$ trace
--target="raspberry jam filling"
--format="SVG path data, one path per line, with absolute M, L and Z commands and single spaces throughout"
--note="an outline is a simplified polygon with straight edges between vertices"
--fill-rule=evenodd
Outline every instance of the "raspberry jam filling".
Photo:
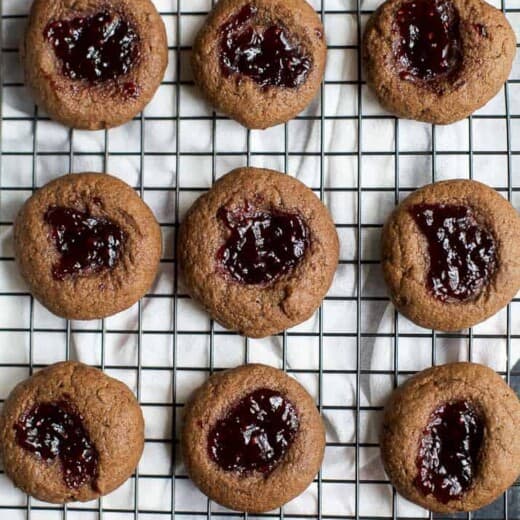
M 462 46 L 459 28 L 459 14 L 451 0 L 414 0 L 402 3 L 396 14 L 394 25 L 394 31 L 399 36 L 394 47 L 394 54 L 401 79 L 410 80 L 419 79 L 427 82 L 451 76 L 459 70 L 462 62 Z
M 104 11 L 90 16 L 78 17 L 67 20 L 58 20 L 50 22 L 44 30 L 44 35 L 53 47 L 56 56 L 60 62 L 63 74 L 73 80 L 84 80 L 91 84 L 118 78 L 129 73 L 135 65 L 139 56 L 139 37 L 134 27 L 117 13 L 111 13 Z
M 64 207 L 50 207 L 45 214 L 44 219 L 51 229 L 51 236 L 60 255 L 60 259 L 53 267 L 53 275 L 55 279 L 62 280 L 69 276 L 83 276 L 106 269 L 111 269 L 116 265 L 121 256 L 126 237 L 122 229 L 110 220 L 100 217 L 95 217 L 86 212 Z
M 420 204 L 411 207 L 409 211 L 421 232 L 427 238 L 430 263 L 427 278 L 427 285 L 432 294 L 441 301 L 454 300 L 463 301 L 476 297 L 492 277 L 497 267 L 497 254 L 495 240 L 491 233 L 478 223 L 471 209 L 465 206 L 438 204 Z
M 256 471 L 266 474 L 270 473 L 279 463 L 292 444 L 299 428 L 299 421 L 298 414 L 293 404 L 278 392 L 266 388 L 262 388 L 251 393 L 242 399 L 230 409 L 224 418 L 219 420 L 209 432 L 208 441 L 208 451 L 211 459 L 226 471 L 233 471 L 241 474 Z
M 414 481 L 415 486 L 425 495 L 431 494 L 438 500 L 443 503 L 459 498 L 470 488 L 478 470 L 479 454 L 484 434 L 484 424 L 482 418 L 470 403 L 465 401 L 457 401 L 440 405 L 431 415 L 428 424 L 423 433 L 416 461 L 418 473 Z
M 68 488 L 77 489 L 89 481 L 94 485 L 98 475 L 98 453 L 83 425 L 83 418 L 70 402 L 63 400 L 55 402 L 46 402 L 37 404 L 19 417 L 18 422 L 14 425 L 16 440 L 20 447 L 35 454 L 39 458 L 49 463 L 57 458 L 60 460 L 64 481 Z
M 247 4 L 224 24 L 220 27 L 220 64 L 223 74 L 227 77 L 234 74 L 246 76 L 250 78 L 263 88 L 272 86 L 277 87 L 296 88 L 304 83 L 312 66 L 312 59 L 301 44 L 281 25 L 271 21 L 267 22 L 259 18 L 258 8 L 251 4 Z
M 247 285 L 260 284 L 267 284 L 290 272 L 301 262 L 309 245 L 309 229 L 300 215 L 275 211 L 258 210 L 246 204 L 246 207 L 231 211 L 223 207 L 218 212 L 218 216 L 230 232 L 225 244 L 221 247 L 217 254 L 217 262 L 224 272 L 228 274 L 236 281 Z

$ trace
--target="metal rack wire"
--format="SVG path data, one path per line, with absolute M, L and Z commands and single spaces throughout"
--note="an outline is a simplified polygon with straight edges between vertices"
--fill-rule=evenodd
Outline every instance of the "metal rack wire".
M 171 74 L 162 85 L 172 90 L 172 106 L 158 115 L 142 114 L 133 121 L 139 139 L 127 149 L 111 150 L 114 131 L 103 132 L 95 151 L 78 148 L 78 133 L 70 129 L 58 149 L 51 150 L 45 142 L 48 119 L 35 107 L 12 115 L 5 112 L 5 99 L 15 91 L 26 108 L 16 48 L 6 36 L 20 33 L 27 14 L 27 2 L 0 0 L 0 32 L 2 67 L 0 145 L 0 349 L 0 403 L 14 383 L 52 361 L 38 346 L 43 336 L 63 346 L 60 359 L 79 358 L 129 382 L 137 394 L 147 419 L 162 426 L 147 431 L 144 461 L 116 499 L 108 497 L 95 503 L 62 507 L 37 502 L 11 488 L 0 471 L 0 519 L 143 519 L 232 517 L 245 516 L 223 510 L 192 490 L 178 457 L 179 416 L 186 396 L 181 382 L 190 380 L 193 387 L 214 370 L 254 360 L 274 363 L 266 344 L 236 337 L 200 316 L 193 323 L 186 317 L 195 312 L 178 281 L 174 236 L 184 206 L 206 188 L 185 182 L 186 159 L 205 162 L 211 182 L 227 170 L 226 163 L 255 165 L 264 160 L 294 174 L 295 159 L 309 158 L 317 163 L 317 181 L 311 186 L 324 201 L 352 202 L 353 219 L 336 218 L 339 235 L 351 239 L 353 254 L 342 253 L 340 267 L 355 281 L 352 293 L 332 289 L 311 326 L 288 331 L 273 340 L 279 354 L 279 365 L 312 389 L 326 421 L 343 423 L 350 434 L 328 438 L 327 451 L 334 458 L 351 455 L 355 465 L 333 470 L 327 460 L 299 510 L 289 507 L 263 516 L 278 518 L 428 518 L 424 511 L 407 507 L 391 487 L 379 466 L 371 475 L 362 469 L 378 447 L 374 426 L 382 409 L 380 401 L 367 399 L 360 390 L 368 378 L 378 378 L 391 387 L 421 367 L 403 362 L 402 352 L 415 346 L 429 365 L 448 358 L 450 342 L 464 347 L 468 359 L 482 359 L 482 346 L 489 342 L 504 349 L 503 366 L 495 367 L 519 391 L 520 367 L 512 365 L 520 356 L 520 333 L 512 318 L 517 299 L 500 316 L 499 332 L 480 329 L 454 334 L 442 334 L 413 327 L 394 311 L 389 330 L 372 330 L 365 317 L 388 304 L 383 287 L 372 288 L 362 282 L 367 271 L 378 280 L 378 256 L 371 253 L 371 243 L 375 242 L 383 221 L 366 220 L 364 209 L 368 196 L 392 199 L 393 204 L 416 187 L 402 182 L 403 164 L 409 157 L 423 157 L 432 181 L 439 179 L 439 162 L 453 156 L 464 157 L 465 171 L 455 171 L 453 176 L 480 177 L 482 159 L 499 157 L 507 175 L 492 184 L 519 208 L 520 202 L 520 105 L 513 102 L 520 92 L 520 69 L 517 65 L 503 92 L 503 109 L 472 116 L 467 123 L 467 146 L 462 150 L 439 149 L 437 128 L 430 127 L 430 148 L 415 150 L 402 148 L 402 122 L 389 115 L 366 113 L 366 92 L 358 50 L 363 24 L 372 9 L 365 9 L 360 0 L 317 0 L 313 3 L 327 25 L 327 19 L 338 16 L 353 23 L 353 43 L 329 45 L 330 51 L 353 53 L 356 65 L 353 73 L 325 78 L 316 111 L 297 117 L 298 122 L 319 131 L 319 149 L 312 151 L 292 149 L 290 123 L 283 126 L 283 149 L 266 151 L 253 147 L 253 139 L 262 140 L 262 133 L 245 132 L 245 147 L 242 151 L 220 149 L 226 119 L 214 113 L 205 115 L 182 115 L 182 100 L 193 88 L 185 58 L 190 49 L 183 39 L 184 21 L 203 20 L 210 6 L 196 10 L 205 1 L 157 0 L 173 39 L 170 43 Z M 131 320 L 105 320 L 87 325 L 51 319 L 26 291 L 8 280 L 16 278 L 10 241 L 13 210 L 37 187 L 45 182 L 51 160 L 63 167 L 51 175 L 84 170 L 85 165 L 97 165 L 97 170 L 123 174 L 113 163 L 134 165 L 136 173 L 131 182 L 145 200 L 150 192 L 164 199 L 170 215 L 161 224 L 165 237 L 165 256 L 161 263 L 162 283 L 130 312 Z M 520 485 L 516 484 L 493 505 L 466 518 L 520 520 Z M 328 114 L 325 107 L 329 89 L 350 86 L 357 102 L 355 111 L 346 115 Z M 357 141 L 352 149 L 332 150 L 324 140 L 328 124 L 351 122 Z M 505 131 L 502 151 L 477 149 L 475 138 L 485 121 L 500 122 Z M 205 151 L 183 151 L 185 123 L 209 124 L 210 141 Z M 333 185 L 326 174 L 329 162 L 336 157 L 349 158 L 354 166 L 353 184 Z M 394 136 L 392 150 L 372 150 L 366 128 L 375 121 L 390 125 Z M 367 159 L 393 160 L 393 183 L 373 184 Z M 346 331 L 329 326 L 327 305 L 339 306 L 355 315 L 355 326 Z M 391 366 L 376 368 L 366 360 L 366 349 L 376 341 L 384 341 L 391 353 Z M 147 145 L 156 138 L 152 129 L 155 122 L 168 123 L 172 129 L 171 150 L 154 151 Z M 169 181 L 149 182 L 150 160 L 167 157 L 172 162 Z M 6 135 L 12 131 L 18 123 L 26 148 L 5 147 Z M 114 357 L 114 345 L 121 336 L 130 337 L 131 347 L 123 359 Z M 501 7 L 520 32 L 520 7 L 511 7 L 502 0 Z M 154 468 L 146 463 L 147 457 L 161 452 L 165 463 Z M 352 394 L 343 401 L 330 393 L 338 390 L 351 384 Z M 150 319 L 146 307 L 158 308 L 166 325 Z M 331 352 L 345 352 L 345 363 L 331 363 Z M 309 362 L 295 362 L 302 351 Z M 84 339 L 92 349 L 79 347 Z

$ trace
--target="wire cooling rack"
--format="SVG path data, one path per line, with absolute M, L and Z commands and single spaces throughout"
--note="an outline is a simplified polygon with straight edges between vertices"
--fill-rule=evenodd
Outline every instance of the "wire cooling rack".
M 365 20 L 377 5 L 377 1 L 315 0 L 313 4 L 324 21 L 329 43 L 329 62 L 324 84 L 314 106 L 292 122 L 267 132 L 249 132 L 206 108 L 186 113 L 185 107 L 196 98 L 187 60 L 195 27 L 201 24 L 211 6 L 210 0 L 156 0 L 169 34 L 170 66 L 160 91 L 169 93 L 122 129 L 91 133 L 66 130 L 43 115 L 24 92 L 18 46 L 31 0 L 0 0 L 2 53 L 0 191 L 0 397 L 3 401 L 14 384 L 43 366 L 64 359 L 78 359 L 97 366 L 133 387 L 141 403 L 147 424 L 145 453 L 136 473 L 121 489 L 99 501 L 62 507 L 38 502 L 15 490 L 0 472 L 0 519 L 142 519 L 240 517 L 207 500 L 190 484 L 181 462 L 177 443 L 182 410 L 188 394 L 213 371 L 251 361 L 262 361 L 285 369 L 310 389 L 329 429 L 324 467 L 306 493 L 283 509 L 262 516 L 278 518 L 429 518 L 430 514 L 402 500 L 390 486 L 378 458 L 377 427 L 384 401 L 391 388 L 416 371 L 439 362 L 466 358 L 490 364 L 518 390 L 520 383 L 520 349 L 519 298 L 485 325 L 457 334 L 443 334 L 415 327 L 389 306 L 379 269 L 378 236 L 385 217 L 400 199 L 421 184 L 445 178 L 462 177 L 484 180 L 520 207 L 520 61 L 518 56 L 510 79 L 494 102 L 464 122 L 444 128 L 398 120 L 377 108 L 364 85 L 358 49 Z M 331 208 L 342 243 L 338 276 L 324 304 L 310 322 L 272 339 L 253 341 L 231 334 L 209 320 L 187 297 L 178 279 L 175 258 L 175 231 L 186 207 L 218 177 L 234 166 L 261 165 L 293 173 L 305 180 Z M 66 322 L 53 317 L 34 300 L 16 274 L 11 243 L 11 225 L 18 208 L 36 187 L 63 173 L 91 170 L 112 172 L 130 182 L 155 211 L 162 225 L 165 252 L 156 286 L 140 303 L 118 317 L 91 323 Z M 520 518 L 520 487 L 518 483 L 492 505 L 467 517 L 514 520 Z M 500 4 L 518 34 L 520 30 L 520 4 L 515 0 Z M 292 143 L 292 136 L 303 130 L 305 142 Z M 194 181 L 193 171 L 203 172 L 204 182 Z M 243 145 L 230 145 L 238 135 Z M 337 66 L 345 56 L 348 66 Z M 348 97 L 349 107 L 339 106 Z

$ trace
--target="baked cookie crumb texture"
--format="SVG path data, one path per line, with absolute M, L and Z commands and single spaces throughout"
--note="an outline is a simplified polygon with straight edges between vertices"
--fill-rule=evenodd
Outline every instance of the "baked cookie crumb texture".
M 50 2 L 46 0 L 35 0 L 32 6 L 22 50 L 26 81 L 37 101 L 53 118 L 71 127 L 92 130 L 117 126 L 133 118 L 149 102 L 162 80 L 167 64 L 167 47 L 165 27 L 153 3 L 149 0 L 116 0 L 109 3 L 103 0 L 87 0 Z
M 144 424 L 141 410 L 132 392 L 122 383 L 105 375 L 100 371 L 77 362 L 62 362 L 44 369 L 18 385 L 10 394 L 5 402 L 0 419 L 0 450 L 6 474 L 13 480 L 14 484 L 30 495 L 40 500 L 55 503 L 93 500 L 114 490 L 130 477 L 140 458 L 144 445 Z
M 364 35 L 363 52 L 367 81 L 384 107 L 398 116 L 438 124 L 447 124 L 463 119 L 485 104 L 496 95 L 510 73 L 516 50 L 516 38 L 511 27 L 503 13 L 482 0 L 387 0 L 378 8 L 369 21 Z
M 204 306 L 213 318 L 226 327 L 251 337 L 262 337 L 277 333 L 309 318 L 316 310 L 331 284 L 338 263 L 339 243 L 334 224 L 327 210 L 311 190 L 292 177 L 270 170 L 251 168 L 241 168 L 229 173 L 216 182 L 212 189 L 197 200 L 189 210 L 179 230 L 179 262 L 189 294 Z
M 254 364 L 240 367 L 213 375 L 196 393 L 186 408 L 182 438 L 184 461 L 189 474 L 196 485 L 211 499 L 231 509 L 246 512 L 264 512 L 278 508 L 301 493 L 312 481 L 322 461 L 325 444 L 324 426 L 312 398 L 301 385 L 281 371 L 264 365 Z
M 53 313 L 66 318 L 84 320 L 106 317 L 128 308 L 143 296 L 155 279 L 162 249 L 160 228 L 151 211 L 131 187 L 120 180 L 107 174 L 83 173 L 63 176 L 45 185 L 25 202 L 14 223 L 14 242 L 15 256 L 21 273 L 36 298 Z
M 420 372 L 395 391 L 385 409 L 381 437 L 381 451 L 385 469 L 396 489 L 407 499 L 434 512 L 472 511 L 484 507 L 496 499 L 513 483 L 520 473 L 520 439 L 517 433 L 520 423 L 520 402 L 514 391 L 491 369 L 483 365 L 462 362 L 438 366 Z
M 455 180 L 435 183 L 415 191 L 400 204 L 385 224 L 382 237 L 382 267 L 392 300 L 400 312 L 420 326 L 447 331 L 459 330 L 475 325 L 496 313 L 514 297 L 520 288 L 520 216 L 508 201 L 494 190 L 479 182 L 467 180 Z
M 326 44 L 321 21 L 312 7 L 304 0 L 222 0 L 217 3 L 194 42 L 192 58 L 192 67 L 195 81 L 210 102 L 220 110 L 249 128 L 266 128 L 289 120 L 305 108 L 316 95 L 322 80 L 326 58 Z

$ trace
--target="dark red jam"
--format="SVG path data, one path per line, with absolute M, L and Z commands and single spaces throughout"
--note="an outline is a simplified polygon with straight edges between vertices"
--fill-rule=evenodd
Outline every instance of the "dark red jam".
M 123 94 L 126 98 L 138 98 L 141 92 L 141 89 L 136 83 L 132 82 L 127 82 L 122 85 L 121 90 Z
M 427 426 L 423 433 L 416 462 L 418 473 L 414 482 L 416 487 L 425 495 L 431 494 L 438 500 L 443 503 L 459 498 L 470 488 L 478 470 L 479 454 L 483 439 L 484 431 L 483 420 L 471 404 L 465 401 L 458 401 L 444 404 L 437 408 L 431 415 Z
M 451 0 L 414 0 L 402 3 L 396 14 L 394 30 L 399 35 L 394 51 L 399 73 L 402 79 L 412 80 L 416 79 L 427 81 L 450 77 L 459 70 L 462 59 L 462 47 L 459 29 L 459 14 Z
M 230 409 L 224 418 L 219 420 L 211 430 L 208 437 L 208 449 L 211 459 L 226 471 L 233 471 L 241 474 L 256 471 L 266 474 L 270 473 L 281 460 L 292 444 L 299 428 L 299 421 L 298 414 L 293 404 L 277 392 L 266 388 L 262 388 L 251 393 L 238 402 L 234 407 Z
M 257 7 L 247 4 L 224 24 L 220 27 L 220 58 L 221 70 L 225 76 L 237 74 L 249 77 L 264 89 L 270 86 L 295 88 L 304 83 L 312 66 L 312 60 L 302 45 L 295 41 L 285 27 L 259 18 Z
M 409 210 L 417 225 L 428 242 L 428 250 L 430 262 L 427 280 L 428 288 L 440 301 L 455 300 L 463 301 L 475 297 L 489 281 L 497 267 L 496 245 L 493 235 L 476 221 L 471 209 L 465 206 L 436 204 L 422 204 L 413 206 Z
M 65 207 L 50 207 L 44 217 L 45 221 L 51 228 L 51 236 L 61 257 L 58 263 L 53 266 L 53 275 L 57 280 L 62 280 L 69 276 L 86 275 L 106 269 L 111 269 L 116 265 L 121 256 L 125 240 L 125 235 L 121 228 L 111 221 L 101 217 L 94 217 L 88 213 Z
M 480 36 L 484 38 L 487 38 L 488 34 L 486 26 L 482 24 L 476 23 L 477 24 L 473 24 L 473 26 L 475 30 L 479 35 Z
M 78 17 L 66 20 L 59 20 L 53 21 L 47 25 L 43 34 L 53 47 L 56 56 L 61 63 L 63 75 L 75 80 L 85 80 L 92 84 L 118 78 L 129 73 L 139 57 L 139 37 L 132 25 L 123 19 L 120 15 L 103 11 L 90 16 Z
M 267 284 L 288 273 L 298 265 L 304 256 L 309 244 L 309 229 L 300 215 L 275 211 L 260 210 L 247 206 L 236 210 L 229 210 L 223 207 L 218 211 L 218 216 L 230 231 L 226 242 L 217 253 L 217 261 L 225 272 L 238 282 L 246 284 Z
M 21 415 L 14 427 L 17 442 L 20 447 L 33 453 L 44 461 L 50 462 L 59 457 L 65 483 L 70 488 L 76 489 L 88 482 L 94 485 L 98 475 L 98 453 L 83 425 L 83 418 L 69 401 L 59 401 L 35 404 L 30 410 Z

